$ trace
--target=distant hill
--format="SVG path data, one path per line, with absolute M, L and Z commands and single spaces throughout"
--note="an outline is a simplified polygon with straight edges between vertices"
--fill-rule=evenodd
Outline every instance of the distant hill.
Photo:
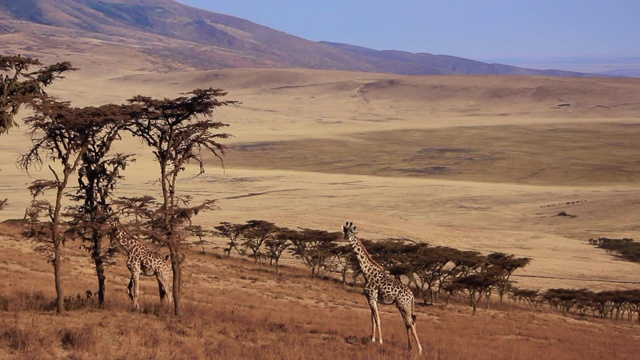
M 558 70 L 547 70 L 543 71 L 498 64 L 492 64 L 446 55 L 437 55 L 426 53 L 413 53 L 391 50 L 381 51 L 345 44 L 326 42 L 319 43 L 332 46 L 359 57 L 366 58 L 368 63 L 374 64 L 378 72 L 412 75 L 443 75 L 452 74 L 475 75 L 541 75 L 564 76 L 579 76 L 584 74 Z
M 528 75 L 548 75 L 581 76 L 585 74 L 564 71 L 546 70 L 542 71 L 497 64 L 490 64 L 452 56 L 394 51 L 380 51 L 344 44 L 311 41 L 238 18 L 187 6 L 172 0 L 0 0 L 0 34 L 25 34 L 43 43 L 65 40 L 59 45 L 73 47 L 74 42 L 86 42 L 91 39 L 107 42 L 111 46 L 117 45 L 151 56 L 167 70 L 184 68 L 201 69 L 247 67 L 300 68 L 346 70 L 414 75 L 457 74 Z

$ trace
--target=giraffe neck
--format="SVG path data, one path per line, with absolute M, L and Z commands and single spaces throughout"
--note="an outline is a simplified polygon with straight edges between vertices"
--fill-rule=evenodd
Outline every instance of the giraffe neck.
M 368 282 L 377 272 L 384 271 L 381 265 L 374 261 L 364 246 L 358 238 L 353 234 L 348 235 L 348 239 L 356 255 L 359 264 L 365 278 Z
M 138 245 L 137 241 L 130 236 L 124 231 L 117 227 L 116 232 L 116 236 L 115 236 L 118 243 L 124 248 L 127 253 L 131 252 L 132 249 Z

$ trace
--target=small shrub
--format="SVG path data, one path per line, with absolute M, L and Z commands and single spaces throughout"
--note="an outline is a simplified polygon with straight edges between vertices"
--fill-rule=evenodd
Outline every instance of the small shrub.
M 10 300 L 7 296 L 3 295 L 0 295 L 0 311 L 9 311 L 9 308 Z
M 287 331 L 287 329 L 286 324 L 282 323 L 270 323 L 268 326 L 269 331 L 274 332 L 281 332 L 286 333 Z
M 19 351 L 26 351 L 32 346 L 31 337 L 27 332 L 19 328 L 13 327 L 4 330 L 2 334 L 2 339 L 6 341 L 11 349 Z
M 0 295 L 0 311 L 10 311 L 14 312 L 23 311 L 49 311 L 55 308 L 55 300 L 53 302 L 49 299 L 41 292 L 28 292 L 20 291 L 10 295 Z
M 352 336 L 346 336 L 345 338 L 345 342 L 349 344 L 358 344 L 358 338 L 356 336 L 350 335 Z
M 87 350 L 91 349 L 95 347 L 97 343 L 97 336 L 93 327 L 87 326 L 77 329 L 63 329 L 61 332 L 61 344 L 64 349 L 69 350 Z
M 168 314 L 169 308 L 165 306 L 161 303 L 155 302 L 151 302 L 153 303 L 148 303 L 143 305 L 141 308 L 141 312 L 146 315 L 153 315 L 160 318 L 165 318 Z

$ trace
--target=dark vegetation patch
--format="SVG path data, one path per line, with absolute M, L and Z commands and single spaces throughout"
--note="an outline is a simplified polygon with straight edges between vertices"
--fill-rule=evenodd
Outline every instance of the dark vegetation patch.
M 569 214 L 565 211 L 563 211 L 559 212 L 556 216 L 561 217 L 565 217 L 574 218 L 577 216 L 575 215 Z
M 595 124 L 576 124 L 554 125 L 460 127 L 437 129 L 412 129 L 357 133 L 350 136 L 353 140 L 308 138 L 276 142 L 239 143 L 231 146 L 226 162 L 231 166 L 382 176 L 414 176 L 454 180 L 545 185 L 595 185 L 638 182 L 640 178 L 640 142 L 636 141 L 640 134 L 640 127 L 630 127 L 626 124 Z
M 602 237 L 595 239 L 590 239 L 589 242 L 596 245 L 600 248 L 615 254 L 620 257 L 628 261 L 640 263 L 640 243 L 636 242 L 632 239 L 628 238 L 618 239 Z
M 233 146 L 234 150 L 244 152 L 272 151 L 276 150 L 283 145 L 278 142 L 266 141 L 264 142 L 246 143 Z
M 420 169 L 415 168 L 411 169 L 403 169 L 403 173 L 404 172 L 410 175 L 420 175 L 439 174 L 443 174 L 449 172 L 450 172 L 450 168 L 445 166 L 430 166 L 432 167 L 428 167 Z

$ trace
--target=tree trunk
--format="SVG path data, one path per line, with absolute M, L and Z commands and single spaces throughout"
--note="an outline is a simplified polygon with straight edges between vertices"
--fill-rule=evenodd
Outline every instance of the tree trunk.
M 182 269 L 181 267 L 181 263 L 172 259 L 173 284 L 173 289 L 172 287 L 174 306 L 174 312 L 175 316 L 181 316 L 181 309 L 180 305 L 181 301 L 180 295 L 181 273 Z
M 62 240 L 59 232 L 61 219 L 62 200 L 64 196 L 64 190 L 67 186 L 70 174 L 74 172 L 82 153 L 82 150 L 74 161 L 73 166 L 69 166 L 69 162 L 65 163 L 65 168 L 63 172 L 64 177 L 57 186 L 56 201 L 51 219 L 52 227 L 52 238 L 54 254 L 54 261 L 53 259 L 55 285 L 57 296 L 57 313 L 62 313 L 64 308 L 64 295 L 61 277 L 61 250 Z M 58 181 L 59 179 L 53 168 L 49 167 Z
M 95 265 L 96 274 L 98 282 L 98 289 L 96 294 L 95 294 L 98 298 L 100 308 L 103 309 L 105 304 L 106 285 L 106 281 L 105 268 L 104 261 L 101 253 L 102 243 L 102 235 L 94 230 L 92 237 L 93 238 L 92 253 L 91 255 Z
M 61 276 L 61 250 L 62 240 L 60 237 L 59 229 L 60 219 L 60 214 L 62 206 L 62 202 L 63 192 L 68 180 L 68 176 L 65 171 L 65 177 L 62 183 L 58 185 L 56 198 L 56 202 L 52 218 L 52 239 L 54 254 L 53 264 L 54 268 L 54 278 L 57 297 L 57 313 L 59 314 L 63 312 L 64 308 L 64 294 Z
M 61 263 L 60 246 L 59 242 L 54 243 L 54 259 L 53 259 L 55 286 L 57 298 L 56 301 L 56 312 L 59 314 L 63 312 L 64 308 L 64 295 L 62 283 L 61 278 Z
M 104 268 L 104 263 L 102 259 L 98 256 L 94 258 L 94 260 L 96 269 L 96 273 L 98 282 L 98 289 L 97 294 L 99 302 L 99 307 L 104 308 L 106 288 L 106 278 Z

